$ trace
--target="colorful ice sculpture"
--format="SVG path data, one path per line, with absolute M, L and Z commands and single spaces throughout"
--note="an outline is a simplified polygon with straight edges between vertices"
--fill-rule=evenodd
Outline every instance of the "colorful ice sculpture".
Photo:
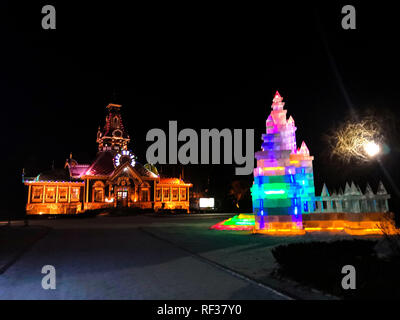
M 346 181 L 345 192 L 340 189 L 338 193 L 333 192 L 331 196 L 325 184 L 322 189 L 321 196 L 315 196 L 313 169 L 312 163 L 313 159 L 305 143 L 298 149 L 296 141 L 296 127 L 292 117 L 287 118 L 282 97 L 277 91 L 273 99 L 272 110 L 266 122 L 266 134 L 262 134 L 262 144 L 261 151 L 254 153 L 257 160 L 257 166 L 254 170 L 254 182 L 251 190 L 253 206 L 253 214 L 240 214 L 214 225 L 210 229 L 225 230 L 244 230 L 271 235 L 300 235 L 310 232 L 344 232 L 351 235 L 390 234 L 400 234 L 395 226 L 393 214 L 389 212 L 388 201 L 389 195 L 380 181 L 377 193 L 373 193 L 371 188 L 368 184 L 364 195 L 361 189 L 352 182 L 350 186 Z
M 310 154 L 306 145 L 303 141 L 299 150 L 297 149 L 296 138 L 296 129 L 294 121 L 291 116 L 287 120 L 283 99 L 277 91 L 273 99 L 272 110 L 266 122 L 266 134 L 262 134 L 262 150 L 254 154 L 257 161 L 257 166 L 254 170 L 254 183 L 251 189 L 256 230 L 274 230 L 281 229 L 285 231 L 302 230 L 302 214 L 315 211 L 315 203 L 314 198 L 315 194 L 312 162 L 313 158 Z
M 254 229 L 254 215 L 250 214 L 240 214 L 233 217 L 220 222 L 212 226 L 211 229 L 224 230 L 246 231 L 250 231 Z

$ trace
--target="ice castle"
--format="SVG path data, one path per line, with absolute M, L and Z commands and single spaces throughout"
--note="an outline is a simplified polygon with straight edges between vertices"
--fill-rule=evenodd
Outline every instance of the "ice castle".
M 395 230 L 393 219 L 387 216 L 389 195 L 381 182 L 375 195 L 368 183 L 366 190 L 363 194 L 360 187 L 353 183 L 345 185 L 345 191 L 334 192 L 330 195 L 325 183 L 320 196 L 315 195 L 313 168 L 313 159 L 304 140 L 299 148 L 297 148 L 295 123 L 292 117 L 287 118 L 287 112 L 284 108 L 283 99 L 277 91 L 271 105 L 272 110 L 266 121 L 266 134 L 262 135 L 261 151 L 254 153 L 258 164 L 254 171 L 254 182 L 251 190 L 253 209 L 253 214 L 241 214 L 221 222 L 210 228 L 222 230 L 251 230 L 256 233 L 279 234 L 302 234 L 313 231 L 344 231 L 350 234 L 381 234 L 383 229 L 378 225 L 385 225 L 387 229 Z

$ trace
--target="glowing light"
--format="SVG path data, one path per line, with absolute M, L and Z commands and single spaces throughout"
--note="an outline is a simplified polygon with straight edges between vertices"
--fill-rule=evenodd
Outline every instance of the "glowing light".
M 200 198 L 199 201 L 199 207 L 202 208 L 214 208 L 214 198 Z
M 380 151 L 379 145 L 383 142 L 383 137 L 382 130 L 379 124 L 379 122 L 371 118 L 366 118 L 356 122 L 352 121 L 348 121 L 333 131 L 327 141 L 330 145 L 332 156 L 336 157 L 344 162 L 349 162 L 352 160 L 363 162 L 369 161 L 373 156 L 377 155 Z
M 223 230 L 249 231 L 253 230 L 255 224 L 255 220 L 254 215 L 250 214 L 240 214 L 225 220 L 214 225 L 210 227 L 210 229 Z
M 377 155 L 380 151 L 380 146 L 373 141 L 369 141 L 364 145 L 364 149 L 367 154 L 371 157 L 373 157 Z
M 269 195 L 276 194 L 284 194 L 285 192 L 285 190 L 268 190 L 270 191 L 265 191 L 265 194 Z
M 263 170 L 268 171 L 283 170 L 286 168 L 284 167 L 264 167 Z
M 115 156 L 113 160 L 115 167 L 118 167 L 121 163 L 121 159 L 124 158 L 128 158 L 132 167 L 135 166 L 135 157 L 130 151 L 126 150 L 123 150 Z

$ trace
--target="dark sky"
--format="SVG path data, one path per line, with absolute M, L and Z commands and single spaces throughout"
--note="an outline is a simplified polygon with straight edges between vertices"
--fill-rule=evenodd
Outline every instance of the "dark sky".
M 167 130 L 169 120 L 178 120 L 178 128 L 255 128 L 255 150 L 260 148 L 260 136 L 265 130 L 265 123 L 274 93 L 277 89 L 284 98 L 288 112 L 296 121 L 298 145 L 304 139 L 315 157 L 314 168 L 316 188 L 319 194 L 323 180 L 334 188 L 350 179 L 360 183 L 370 180 L 374 189 L 379 178 L 388 184 L 378 165 L 349 166 L 330 160 L 323 136 L 347 117 L 351 105 L 360 112 L 368 108 L 391 114 L 393 121 L 398 121 L 400 94 L 398 89 L 399 57 L 396 10 L 389 5 L 363 4 L 353 3 L 357 11 L 357 30 L 341 29 L 341 8 L 348 2 L 331 2 L 328 6 L 304 4 L 293 6 L 292 2 L 265 5 L 227 4 L 221 7 L 200 2 L 179 5 L 150 3 L 137 5 L 119 5 L 117 1 L 101 4 L 83 5 L 79 2 L 28 2 L 1 5 L 0 34 L 2 40 L 0 77 L 2 110 L 3 178 L 9 211 L 22 209 L 26 201 L 21 180 L 21 171 L 24 167 L 28 175 L 35 175 L 54 165 L 61 167 L 71 151 L 78 161 L 85 162 L 93 159 L 97 150 L 95 140 L 98 126 L 104 123 L 106 105 L 110 102 L 122 104 L 124 121 L 131 138 L 131 148 L 141 162 L 145 163 L 145 152 L 150 143 L 145 141 L 146 131 L 158 127 Z M 222 189 L 235 178 L 233 166 L 193 167 L 187 168 L 186 176 L 200 185 L 209 176 L 210 183 Z M 382 160 L 385 166 L 398 184 L 399 150 L 397 136 L 391 136 L 388 142 L 392 152 Z M 41 9 L 44 4 L 54 4 L 57 11 L 57 30 L 41 30 Z M 345 98 L 347 93 L 352 105 Z

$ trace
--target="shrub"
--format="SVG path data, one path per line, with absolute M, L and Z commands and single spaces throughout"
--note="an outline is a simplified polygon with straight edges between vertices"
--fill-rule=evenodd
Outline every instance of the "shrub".
M 400 298 L 400 275 L 398 271 L 400 267 L 400 258 L 394 258 L 390 260 L 382 260 L 377 257 L 374 250 L 377 241 L 373 240 L 342 240 L 330 242 L 320 242 L 298 243 L 278 246 L 271 251 L 280 267 L 273 273 L 278 276 L 290 278 L 298 282 L 335 295 L 348 299 L 372 298 L 377 299 L 387 299 Z M 343 265 L 353 265 L 356 270 L 356 290 L 344 290 L 341 285 L 341 281 L 345 275 L 341 273 Z

